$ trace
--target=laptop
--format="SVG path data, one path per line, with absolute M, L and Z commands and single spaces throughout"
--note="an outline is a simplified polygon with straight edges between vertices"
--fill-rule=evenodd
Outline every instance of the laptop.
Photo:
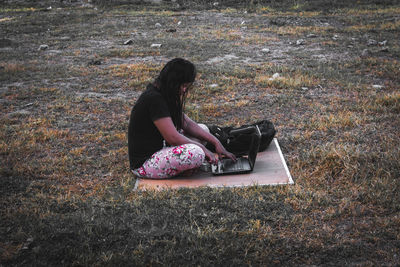
M 224 158 L 219 160 L 217 164 L 211 164 L 211 171 L 213 175 L 239 174 L 248 173 L 253 171 L 257 155 L 259 148 L 261 137 L 261 133 L 257 125 L 255 126 L 251 126 L 247 128 L 237 130 L 233 133 L 231 130 L 231 134 L 252 133 L 253 133 L 249 151 L 247 157 L 239 157 L 236 162 L 228 158 Z

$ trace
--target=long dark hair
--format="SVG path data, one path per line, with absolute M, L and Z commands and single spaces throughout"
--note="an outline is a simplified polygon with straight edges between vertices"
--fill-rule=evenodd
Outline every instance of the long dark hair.
M 193 63 L 181 58 L 175 58 L 167 63 L 163 68 L 154 83 L 156 87 L 158 87 L 161 93 L 166 100 L 171 114 L 171 117 L 177 129 L 182 129 L 183 117 L 183 113 L 187 91 L 181 95 L 181 85 L 188 83 L 193 83 L 195 79 L 196 75 L 196 69 Z

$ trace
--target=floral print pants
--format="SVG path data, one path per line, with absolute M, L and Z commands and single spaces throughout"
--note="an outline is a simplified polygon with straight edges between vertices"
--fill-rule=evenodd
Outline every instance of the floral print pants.
M 195 169 L 201 166 L 205 158 L 205 154 L 203 150 L 198 146 L 194 144 L 186 144 L 173 147 L 165 147 L 159 151 L 152 155 L 152 157 L 145 161 L 142 166 L 132 171 L 137 176 L 143 178 L 152 178 L 157 179 L 170 178 L 189 170 Z

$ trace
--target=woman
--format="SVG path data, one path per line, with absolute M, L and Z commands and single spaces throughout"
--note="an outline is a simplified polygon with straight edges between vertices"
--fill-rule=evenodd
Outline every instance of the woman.
M 216 163 L 218 159 L 215 154 L 208 150 L 201 142 L 207 142 L 213 144 L 219 157 L 225 156 L 235 160 L 235 156 L 227 151 L 216 138 L 184 114 L 185 99 L 195 79 L 196 69 L 192 63 L 184 59 L 176 58 L 167 63 L 153 83 L 149 84 L 146 89 L 141 95 L 134 106 L 131 113 L 128 132 L 128 139 L 130 168 L 136 176 L 150 178 L 169 178 L 184 173 L 188 173 L 200 167 L 205 159 L 212 163 Z

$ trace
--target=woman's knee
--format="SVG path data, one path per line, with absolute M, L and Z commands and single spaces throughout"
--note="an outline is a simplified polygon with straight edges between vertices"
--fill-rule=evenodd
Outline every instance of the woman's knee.
M 208 127 L 207 126 L 207 125 L 200 123 L 198 123 L 199 128 L 200 127 L 205 131 L 209 133 L 210 133 L 210 131 Z
M 138 172 L 138 175 L 149 178 L 169 178 L 178 175 L 178 174 L 191 169 L 195 169 L 201 166 L 205 158 L 205 154 L 201 147 L 195 144 L 186 144 L 182 145 L 163 149 L 155 154 L 148 160 L 143 164 L 142 168 L 141 168 L 136 171 L 142 171 L 142 173 Z
M 187 144 L 187 150 L 188 156 L 195 160 L 197 164 L 195 164 L 200 166 L 203 162 L 205 158 L 205 154 L 202 148 L 199 146 L 195 144 Z

